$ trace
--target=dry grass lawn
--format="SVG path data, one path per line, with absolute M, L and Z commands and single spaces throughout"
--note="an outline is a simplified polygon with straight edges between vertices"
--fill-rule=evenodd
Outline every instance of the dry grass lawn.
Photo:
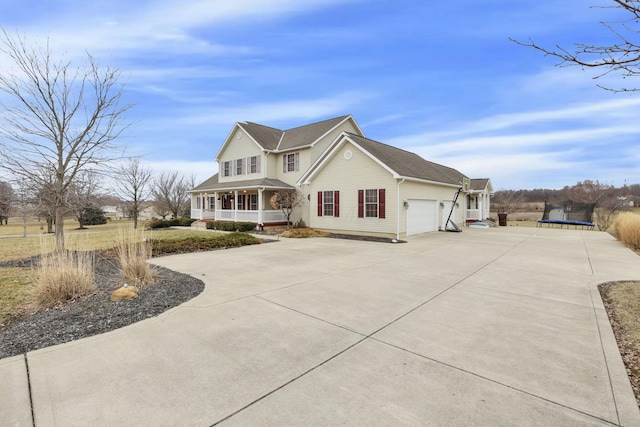
M 35 283 L 36 277 L 35 270 L 29 265 L 22 267 L 12 266 L 0 267 L 0 327 L 10 316 L 26 313 L 33 311 L 36 303 Z M 23 227 L 22 223 L 12 219 L 9 224 L 0 226 L 0 263 L 21 260 L 53 251 L 55 247 L 54 235 L 43 233 L 40 227 L 47 228 L 44 223 L 35 221 L 27 223 L 27 238 L 23 237 Z M 116 246 L 123 230 L 132 227 L 132 223 L 128 221 L 112 221 L 104 225 L 90 226 L 85 230 L 77 230 L 78 223 L 74 221 L 65 221 L 65 243 L 68 249 L 82 251 L 110 249 Z M 198 236 L 204 234 L 210 236 L 212 232 L 202 231 L 162 229 L 146 233 L 147 238 L 162 239 L 177 239 L 189 236 Z

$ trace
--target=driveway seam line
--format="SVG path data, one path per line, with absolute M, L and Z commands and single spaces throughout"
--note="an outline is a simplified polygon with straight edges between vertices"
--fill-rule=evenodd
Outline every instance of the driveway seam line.
M 35 421 L 35 417 L 33 401 L 32 389 L 31 384 L 29 366 L 27 353 L 24 353 L 24 359 L 26 371 L 27 379 L 28 391 L 29 399 L 31 414 L 31 418 L 33 427 L 35 427 L 36 426 Z
M 598 336 L 603 357 L 611 390 L 611 393 L 619 425 L 620 423 L 620 416 L 618 408 L 618 404 L 609 366 L 609 363 L 605 349 L 602 335 L 602 331 L 600 325 L 594 302 L 593 292 L 590 287 L 589 291 L 592 303 L 593 310 L 593 314 L 596 325 L 598 332 Z M 605 309 L 605 311 L 608 319 L 608 314 Z M 618 348 L 617 343 L 616 344 L 616 348 Z M 619 348 L 618 353 L 619 355 Z
M 611 390 L 611 393 L 618 423 L 620 423 L 620 416 L 618 408 L 618 404 L 614 387 L 608 360 L 604 345 L 600 323 L 598 319 L 593 292 L 590 282 L 587 286 L 588 286 L 594 318 L 598 332 L 598 336 L 603 357 Z M 595 270 L 590 255 L 588 246 L 586 241 L 584 238 L 584 232 L 581 231 L 580 235 L 589 263 L 593 275 L 596 276 Z M 605 311 L 608 318 L 608 315 Z
M 499 385 L 513 390 L 518 392 L 570 410 L 607 423 L 611 425 L 619 426 L 619 417 L 617 424 L 600 417 L 549 399 L 496 380 L 490 378 L 485 376 L 448 363 L 416 352 L 374 337 L 369 337 L 373 340 L 377 342 L 408 353 L 444 366 Z
M 230 414 L 211 424 L 211 427 L 216 426 L 229 419 L 259 402 L 296 381 L 348 351 L 354 347 L 368 339 L 370 337 L 365 336 L 327 359 L 313 366 L 307 370 L 280 385 L 274 389 L 266 393 Z
M 444 293 L 455 287 L 474 274 L 490 265 L 528 240 L 529 236 L 511 248 L 467 275 L 461 279 L 425 301 L 371 333 L 362 338 L 329 358 L 317 364 L 311 368 L 286 382 L 235 411 L 213 423 L 210 427 L 216 426 L 252 406 L 262 400 L 282 389 L 348 351 L 363 342 L 371 338 L 376 334 L 410 314 L 433 300 Z M 253 296 L 295 312 L 302 314 L 311 318 L 318 319 L 308 314 L 297 311 L 291 308 L 273 302 L 254 294 Z M 326 320 L 317 319 L 329 324 Z M 348 329 L 335 325 L 343 329 Z

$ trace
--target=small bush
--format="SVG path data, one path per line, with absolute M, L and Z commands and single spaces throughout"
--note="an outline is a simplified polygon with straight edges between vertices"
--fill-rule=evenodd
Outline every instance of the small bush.
M 329 233 L 322 232 L 314 229 L 308 228 L 294 228 L 283 232 L 281 235 L 282 237 L 291 238 L 299 238 L 320 237 L 326 237 Z
M 230 231 L 247 232 L 252 230 L 256 227 L 253 223 L 249 222 L 240 222 L 218 221 L 211 221 L 206 223 L 206 228 L 208 229 L 224 231 Z
M 297 229 L 302 228 L 307 228 L 307 226 L 305 222 L 301 219 L 300 219 L 294 223 L 293 227 Z
M 155 273 L 152 266 L 147 263 L 152 253 L 152 243 L 146 239 L 144 233 L 138 229 L 130 228 L 128 229 L 121 229 L 118 238 L 116 249 L 124 282 L 142 289 L 155 283 Z
M 259 244 L 260 240 L 250 235 L 243 233 L 235 232 L 227 234 L 214 234 L 199 236 L 190 236 L 183 238 L 167 240 L 152 239 L 153 255 L 171 254 L 211 250 L 221 248 L 238 247 L 248 245 Z
M 634 250 L 640 250 L 640 215 L 629 212 L 624 212 L 619 215 L 614 223 L 614 231 L 617 239 L 630 248 Z
M 96 289 L 93 283 L 94 273 L 94 252 L 78 252 L 66 251 L 61 253 L 43 254 L 36 272 L 37 277 L 36 282 L 35 295 L 37 304 L 41 307 L 52 307 L 93 293 Z
M 174 226 L 191 226 L 192 223 L 196 221 L 196 219 L 188 218 L 174 218 L 176 219 L 164 220 L 153 219 L 148 222 L 148 227 L 151 229 L 166 228 Z

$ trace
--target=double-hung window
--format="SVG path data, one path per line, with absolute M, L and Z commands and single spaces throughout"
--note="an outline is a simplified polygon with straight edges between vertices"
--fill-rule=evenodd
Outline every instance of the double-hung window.
M 339 191 L 319 191 L 317 199 L 318 204 L 317 213 L 318 216 L 339 217 L 340 215 L 340 195 Z
M 368 189 L 364 190 L 358 190 L 358 218 L 377 218 L 384 219 L 386 216 L 385 189 Z
M 241 159 L 239 159 L 235 160 L 235 175 L 243 175 L 244 173 L 245 159 L 243 158 Z
M 260 173 L 260 156 L 254 156 L 248 158 L 248 173 L 252 174 L 255 173 Z
M 285 173 L 290 172 L 294 172 L 299 171 L 299 154 L 297 151 L 296 153 L 284 154 L 283 157 L 283 172 Z
M 231 176 L 232 170 L 232 161 L 224 161 L 222 167 L 222 175 L 223 177 L 227 177 Z

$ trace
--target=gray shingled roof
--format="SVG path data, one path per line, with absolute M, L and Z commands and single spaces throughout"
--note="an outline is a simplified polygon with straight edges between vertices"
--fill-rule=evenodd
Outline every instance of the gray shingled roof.
M 273 128 L 255 123 L 250 122 L 240 123 L 239 124 L 261 147 L 267 150 L 276 150 L 277 147 L 282 137 L 283 131 L 278 129 Z
M 193 192 L 219 190 L 225 190 L 237 188 L 260 188 L 264 187 L 269 188 L 293 188 L 292 186 L 276 179 L 262 178 L 250 180 L 235 181 L 220 183 L 218 181 L 219 174 L 216 174 L 189 191 Z
M 363 137 L 351 133 L 347 133 L 350 138 L 400 176 L 404 177 L 444 183 L 456 185 L 461 185 L 462 181 L 466 176 L 455 169 L 435 163 L 426 160 L 416 154 Z
M 332 129 L 349 116 L 341 116 L 335 118 L 290 129 L 285 131 L 282 140 L 278 146 L 278 151 L 284 151 L 295 148 L 310 145 L 323 135 Z
M 285 151 L 310 145 L 323 135 L 332 129 L 349 116 L 346 115 L 286 130 L 285 131 L 251 122 L 238 123 L 263 149 L 277 151 Z
M 490 179 L 486 178 L 482 178 L 484 179 L 471 179 L 470 182 L 470 188 L 471 190 L 480 191 L 485 189 Z

